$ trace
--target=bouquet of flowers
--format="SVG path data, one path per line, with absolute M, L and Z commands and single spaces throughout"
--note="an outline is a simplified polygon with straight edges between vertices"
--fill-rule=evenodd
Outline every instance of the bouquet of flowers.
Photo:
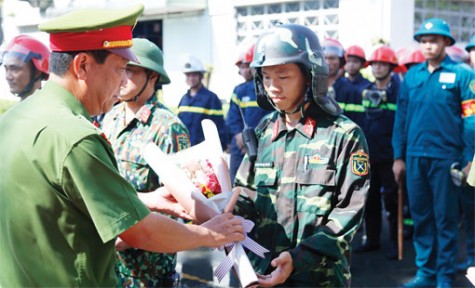
M 181 167 L 187 176 L 206 198 L 210 198 L 222 192 L 222 189 L 219 183 L 217 176 L 214 171 L 211 162 L 207 159 L 200 159 L 196 162 L 186 163 L 188 165 L 184 165 Z

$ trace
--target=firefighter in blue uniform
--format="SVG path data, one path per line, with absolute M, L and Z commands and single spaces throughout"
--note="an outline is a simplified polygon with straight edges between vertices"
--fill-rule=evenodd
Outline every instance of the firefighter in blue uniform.
M 336 100 L 342 109 L 344 114 L 360 126 L 362 126 L 364 115 L 364 108 L 361 102 L 361 97 L 358 92 L 357 88 L 354 87 L 347 78 L 343 76 L 343 68 L 345 64 L 345 50 L 338 40 L 328 38 L 323 41 L 322 46 L 324 53 L 325 60 L 328 66 L 329 71 L 328 82 L 328 94 Z
M 387 46 L 381 46 L 372 53 L 368 61 L 371 67 L 376 82 L 370 83 L 362 90 L 362 101 L 365 108 L 363 129 L 368 143 L 371 166 L 371 179 L 365 211 L 365 225 L 366 237 L 361 246 L 355 248 L 355 252 L 365 252 L 380 249 L 382 206 L 381 199 L 383 199 L 385 209 L 388 213 L 387 218 L 389 225 L 389 245 L 386 256 L 390 259 L 397 259 L 397 197 L 398 187 L 392 171 L 393 157 L 393 151 L 391 145 L 397 98 L 399 91 L 400 81 L 393 81 L 392 72 L 397 73 L 401 71 L 395 52 Z
M 177 115 L 187 128 L 189 132 L 191 145 L 193 146 L 204 141 L 204 135 L 201 125 L 201 121 L 205 119 L 210 119 L 215 123 L 218 130 L 223 150 L 227 149 L 228 136 L 224 120 L 224 114 L 221 101 L 216 94 L 206 88 L 202 82 L 204 76 L 205 70 L 201 61 L 194 56 L 190 56 L 185 63 L 183 69 L 189 89 L 185 95 L 183 95 L 179 103 Z
M 397 181 L 405 175 L 407 183 L 410 210 L 414 223 L 414 244 L 416 255 L 417 275 L 403 286 L 407 287 L 417 287 L 426 286 L 451 287 L 456 274 L 456 262 L 458 250 L 459 196 L 461 189 L 451 181 L 450 168 L 455 161 L 465 165 L 471 161 L 474 154 L 475 104 L 475 73 L 464 66 L 453 61 L 446 55 L 445 48 L 454 44 L 455 40 L 447 23 L 443 19 L 433 18 L 423 22 L 414 35 L 414 39 L 419 42 L 420 48 L 426 58 L 425 62 L 413 66 L 407 73 L 400 87 L 393 138 L 394 158 L 393 170 Z
M 344 68 L 346 73 L 346 77 L 349 81 L 352 84 L 356 87 L 359 92 L 366 88 L 370 83 L 369 79 L 364 78 L 360 70 L 368 66 L 368 62 L 366 60 L 366 56 L 363 48 L 357 45 L 352 45 L 346 49 L 345 59 L 346 61 Z
M 255 128 L 263 116 L 267 115 L 272 110 L 265 110 L 259 107 L 257 103 L 253 79 L 253 75 L 249 66 L 253 58 L 254 45 L 248 48 L 248 49 L 244 55 L 241 55 L 236 63 L 239 69 L 239 73 L 245 80 L 245 82 L 240 84 L 234 88 L 226 120 L 228 131 L 231 137 L 230 168 L 231 181 L 233 181 L 240 164 L 246 152 L 245 149 L 245 145 L 242 138 L 242 132 L 245 127 Z

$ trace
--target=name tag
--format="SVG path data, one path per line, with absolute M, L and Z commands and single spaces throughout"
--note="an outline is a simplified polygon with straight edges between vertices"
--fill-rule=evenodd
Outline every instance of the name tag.
M 453 73 L 442 72 L 441 74 L 440 72 L 439 82 L 442 83 L 448 83 L 450 84 L 455 82 L 456 75 L 457 74 Z

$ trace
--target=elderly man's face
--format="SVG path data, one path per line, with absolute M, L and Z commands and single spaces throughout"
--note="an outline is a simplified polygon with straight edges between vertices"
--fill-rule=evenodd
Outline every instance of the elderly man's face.
M 118 101 L 121 87 L 123 87 L 127 84 L 126 68 L 129 61 L 121 56 L 111 53 L 103 64 L 97 63 L 89 54 L 88 60 L 83 60 L 88 62 L 86 73 L 87 73 L 86 79 L 88 94 L 87 103 L 83 103 L 91 116 L 95 116 L 110 111 L 114 104 Z

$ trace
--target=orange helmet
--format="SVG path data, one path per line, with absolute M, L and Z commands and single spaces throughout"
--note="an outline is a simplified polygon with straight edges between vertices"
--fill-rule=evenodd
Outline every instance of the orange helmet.
M 49 76 L 48 66 L 49 68 L 49 61 L 50 51 L 43 43 L 39 41 L 34 38 L 27 35 L 19 35 L 12 39 L 6 46 L 5 50 L 0 52 L 0 64 L 3 64 L 8 57 L 14 57 L 23 61 L 24 62 L 32 61 L 36 69 L 37 69 Z
M 363 48 L 357 45 L 353 45 L 349 47 L 348 47 L 346 51 L 345 58 L 347 62 L 348 56 L 352 56 L 360 58 L 364 63 L 364 65 L 362 66 L 367 67 L 368 65 L 368 63 L 366 61 L 366 57 Z
M 383 62 L 388 63 L 393 65 L 394 67 L 393 71 L 397 73 L 398 72 L 404 72 L 404 68 L 403 68 L 398 64 L 398 60 L 396 56 L 396 53 L 390 47 L 386 46 L 382 46 L 373 51 L 373 52 L 368 60 L 369 64 L 371 64 L 374 62 Z

